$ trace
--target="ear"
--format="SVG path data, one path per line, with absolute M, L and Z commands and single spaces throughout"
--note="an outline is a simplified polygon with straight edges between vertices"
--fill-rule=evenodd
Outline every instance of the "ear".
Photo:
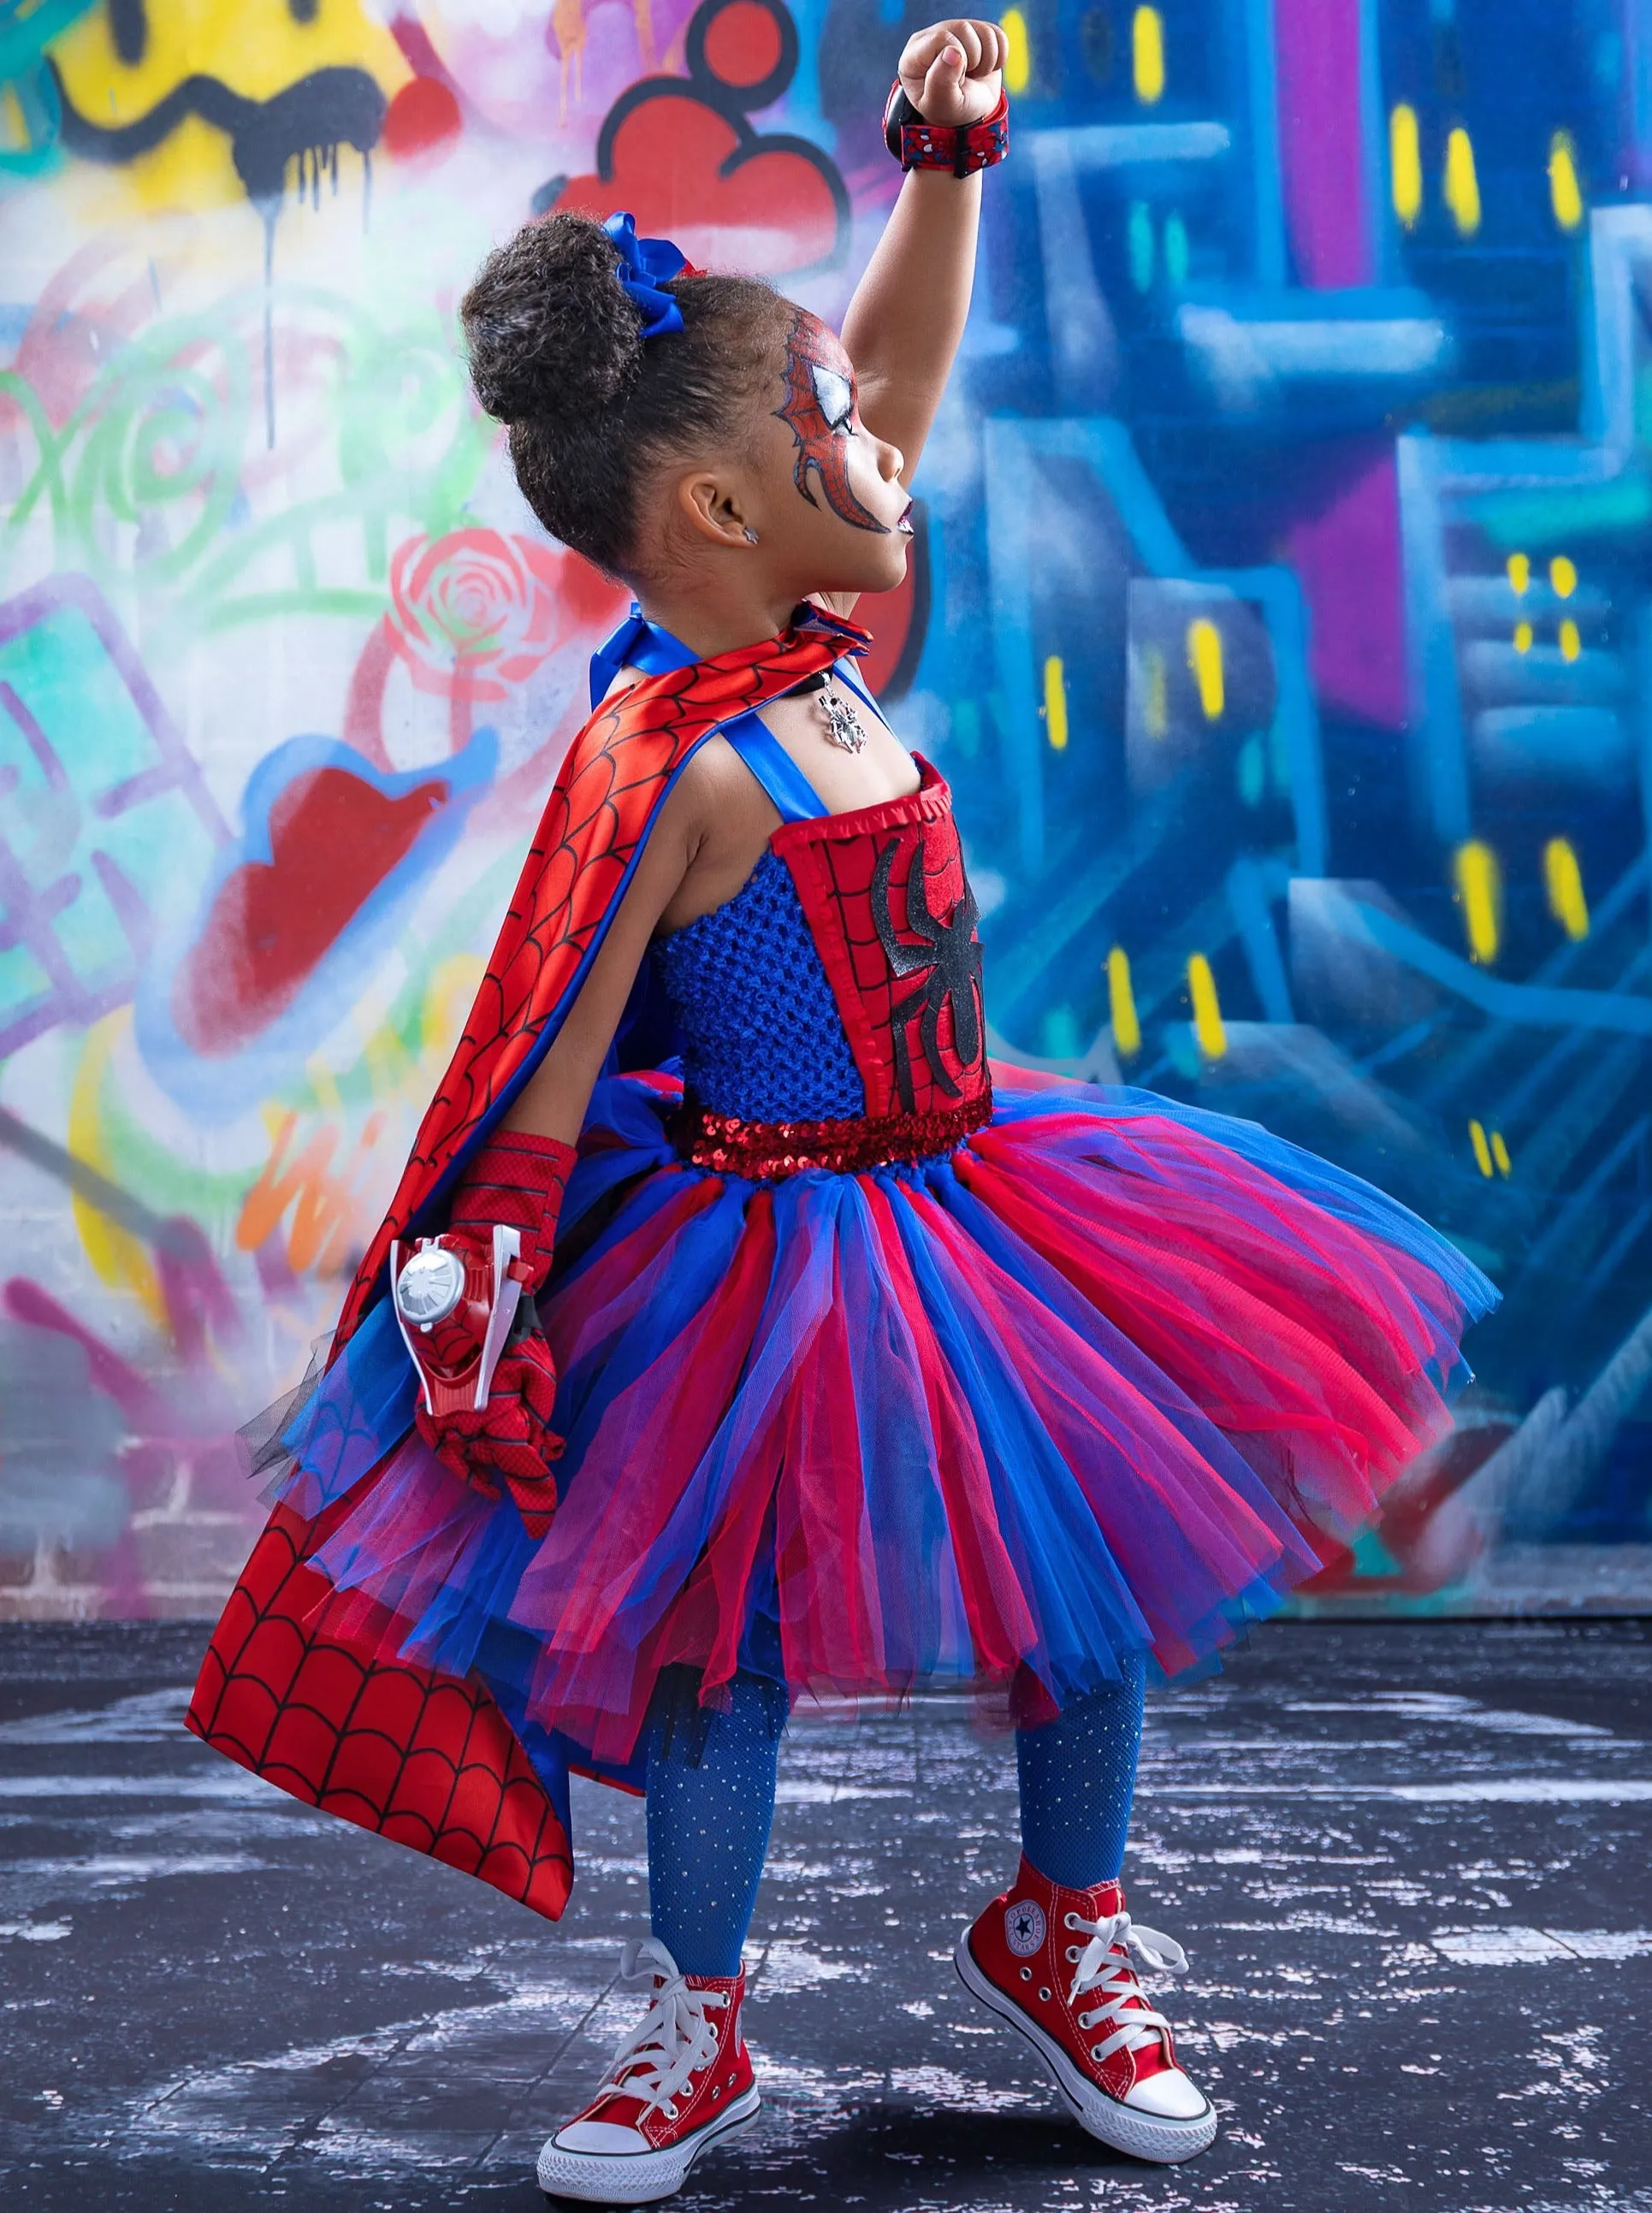
M 701 467 L 684 476 L 677 485 L 676 503 L 681 515 L 700 538 L 725 547 L 744 549 L 749 542 L 749 513 L 738 485 L 722 474 Z

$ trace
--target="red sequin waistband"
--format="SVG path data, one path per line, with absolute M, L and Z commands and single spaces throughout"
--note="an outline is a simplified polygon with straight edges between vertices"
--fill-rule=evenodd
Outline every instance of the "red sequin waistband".
M 990 1086 L 978 1097 L 941 1109 L 875 1119 L 859 1118 L 765 1124 L 710 1113 L 688 1102 L 674 1119 L 674 1137 L 680 1154 L 695 1165 L 756 1180 L 775 1180 L 810 1170 L 849 1174 L 899 1161 L 912 1161 L 948 1152 L 991 1120 L 993 1106 Z

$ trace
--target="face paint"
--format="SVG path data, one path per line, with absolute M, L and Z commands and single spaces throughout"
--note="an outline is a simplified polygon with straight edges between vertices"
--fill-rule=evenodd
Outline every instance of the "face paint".
M 857 424 L 852 366 L 838 339 L 816 317 L 801 312 L 795 320 L 788 339 L 784 370 L 785 404 L 774 413 L 791 430 L 798 448 L 793 475 L 798 491 L 811 505 L 820 505 L 808 480 L 813 469 L 827 504 L 839 518 L 856 527 L 887 534 L 889 527 L 861 504 L 850 487 L 848 469 L 849 437 Z

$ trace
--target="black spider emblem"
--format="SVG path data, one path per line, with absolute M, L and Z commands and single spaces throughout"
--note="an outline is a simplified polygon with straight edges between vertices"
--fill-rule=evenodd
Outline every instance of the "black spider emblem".
M 917 852 L 907 885 L 907 925 L 924 942 L 911 945 L 896 936 L 889 906 L 889 881 L 899 840 L 892 838 L 877 856 L 870 893 L 874 924 L 894 978 L 924 975 L 925 981 L 892 1007 L 898 1088 L 904 1111 L 917 1111 L 905 1025 L 922 1010 L 920 1038 L 924 1057 L 936 1087 L 949 1098 L 961 1097 L 961 1088 L 943 1064 L 938 1028 L 942 1009 L 951 1005 L 956 1053 L 966 1068 L 972 1066 L 982 1051 L 979 988 L 983 951 L 975 934 L 979 911 L 967 883 L 948 920 L 940 921 L 930 910 L 922 848 Z

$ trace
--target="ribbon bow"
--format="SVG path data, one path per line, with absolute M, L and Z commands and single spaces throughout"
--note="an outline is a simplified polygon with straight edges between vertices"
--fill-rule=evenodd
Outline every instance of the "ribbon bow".
M 620 285 L 638 308 L 643 319 L 643 340 L 684 330 L 684 320 L 677 302 L 660 287 L 680 276 L 700 274 L 669 240 L 637 238 L 633 215 L 620 211 L 607 218 L 602 227 L 620 256 L 615 273 Z

